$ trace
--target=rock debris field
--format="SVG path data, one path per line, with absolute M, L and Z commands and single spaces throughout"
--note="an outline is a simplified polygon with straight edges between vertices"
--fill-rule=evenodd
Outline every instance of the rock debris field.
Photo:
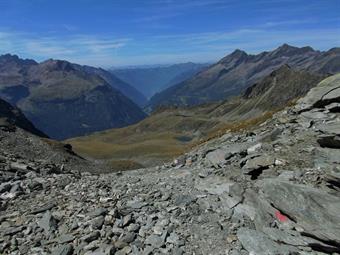
M 340 74 L 325 80 L 312 90 L 294 106 L 277 113 L 269 120 L 252 130 L 236 133 L 227 133 L 221 137 L 210 141 L 166 165 L 145 169 L 107 174 L 92 174 L 102 166 L 84 160 L 64 150 L 53 149 L 38 138 L 18 129 L 14 132 L 0 130 L 0 254 L 47 254 L 60 255 L 83 254 L 89 255 L 120 254 L 221 254 L 240 255 L 340 254 Z

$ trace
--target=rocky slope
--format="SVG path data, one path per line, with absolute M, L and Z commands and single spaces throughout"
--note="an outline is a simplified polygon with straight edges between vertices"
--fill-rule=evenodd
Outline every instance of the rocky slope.
M 198 64 L 189 62 L 189 63 L 174 64 L 169 66 L 151 67 L 128 68 L 124 69 L 113 69 L 111 72 L 116 76 L 130 84 L 140 91 L 142 91 L 147 98 L 149 98 L 157 92 L 159 92 L 171 86 L 190 78 L 203 69 L 208 66 L 205 64 Z
M 29 160 L 25 157 L 19 157 L 15 150 L 9 151 L 0 147 L 1 196 L 0 229 L 1 254 L 7 254 L 181 254 L 316 254 L 340 254 L 340 167 L 340 146 L 339 142 L 340 128 L 340 74 L 327 78 L 312 90 L 294 106 L 278 113 L 259 127 L 239 133 L 227 133 L 222 137 L 211 141 L 180 157 L 168 165 L 136 171 L 104 175 L 76 174 L 69 167 L 68 171 L 53 170 L 36 159 Z
M 222 100 L 232 96 L 238 95 L 247 88 L 260 80 L 281 66 L 287 64 L 294 69 L 317 73 L 325 74 L 330 73 L 334 74 L 340 71 L 340 51 L 337 47 L 325 52 L 316 51 L 309 47 L 298 48 L 285 44 L 280 47 L 270 52 L 265 52 L 255 55 L 250 55 L 243 51 L 237 50 L 225 57 L 215 64 L 191 78 L 165 90 L 157 94 L 150 99 L 149 106 L 152 110 L 161 105 L 195 105 L 215 101 Z
M 31 133 L 41 137 L 47 137 L 46 135 L 39 130 L 35 128 L 35 127 L 22 113 L 18 108 L 14 107 L 5 101 L 0 99 L 0 128 L 7 130 L 15 130 L 17 126 Z
M 122 127 L 137 122 L 146 116 L 138 106 L 109 84 L 99 75 L 86 71 L 86 68 L 65 61 L 55 60 L 49 60 L 39 64 L 33 61 L 20 59 L 16 56 L 9 55 L 5 55 L 0 58 L 0 96 L 12 104 L 18 106 L 29 120 L 39 129 L 51 137 L 57 139 L 64 139 L 69 137 L 82 135 L 97 131 L 115 127 Z

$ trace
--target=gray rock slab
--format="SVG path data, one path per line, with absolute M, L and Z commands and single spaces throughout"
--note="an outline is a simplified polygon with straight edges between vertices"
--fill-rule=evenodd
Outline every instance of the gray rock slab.
M 304 185 L 293 184 L 288 182 L 271 179 L 265 179 L 260 185 L 266 197 L 272 205 L 286 215 L 304 229 L 305 232 L 322 240 L 330 242 L 340 243 L 340 197 L 334 196 L 327 193 L 327 192 Z
M 268 236 L 261 232 L 252 229 L 244 228 L 240 228 L 237 233 L 237 236 L 241 243 L 244 248 L 251 254 L 257 254 L 276 255 L 280 254 L 281 255 L 289 255 L 294 254 L 294 252 L 298 254 L 299 250 L 295 247 L 281 244 L 272 240 Z

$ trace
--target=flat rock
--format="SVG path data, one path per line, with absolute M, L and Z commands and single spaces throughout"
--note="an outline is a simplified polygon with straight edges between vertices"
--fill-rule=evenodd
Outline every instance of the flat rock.
M 46 211 L 43 216 L 38 222 L 39 228 L 40 226 L 43 230 L 44 228 L 45 233 L 47 236 L 53 231 L 57 229 L 58 225 L 56 220 L 52 215 L 50 211 Z
M 240 241 L 242 245 L 250 254 L 254 254 L 279 255 L 277 254 L 284 255 L 299 254 L 299 249 L 293 246 L 284 245 L 274 241 L 267 236 L 263 233 L 252 229 L 244 228 L 240 228 L 237 233 L 237 236 Z
M 326 134 L 340 135 L 340 121 L 336 121 L 338 122 L 331 122 L 323 123 L 316 125 L 316 129 L 317 129 Z
M 34 208 L 31 212 L 31 214 L 36 214 L 47 211 L 48 210 L 50 210 L 56 206 L 57 205 L 53 202 L 48 202 L 50 203 L 47 203 L 41 206 L 38 206 L 35 210 Z
M 94 231 L 96 232 L 93 232 L 89 234 L 82 237 L 81 240 L 85 241 L 85 242 L 89 243 L 93 241 L 98 239 L 100 237 L 100 233 L 98 231 Z
M 195 185 L 195 187 L 199 190 L 205 191 L 210 194 L 215 195 L 221 195 L 224 193 L 229 193 L 230 188 L 233 184 L 234 183 L 229 183 L 225 180 L 219 177 L 214 177 L 216 176 L 212 177 L 204 178 L 203 180 L 199 180 Z
M 160 236 L 157 235 L 153 234 L 149 236 L 145 239 L 145 244 L 147 244 L 155 248 L 159 248 L 163 246 L 165 243 L 165 236 L 166 235 Z
M 106 244 L 102 244 L 101 246 L 96 249 L 95 250 L 86 252 L 84 255 L 112 255 L 117 254 L 116 252 L 116 248 L 112 245 Z
M 246 164 L 243 167 L 244 173 L 247 173 L 253 170 L 255 170 L 261 168 L 265 168 L 275 164 L 275 158 L 271 157 L 273 156 L 269 156 L 263 155 L 265 156 L 256 157 L 252 159 L 247 160 Z
M 215 167 L 219 167 L 226 163 L 226 157 L 227 153 L 223 150 L 221 149 L 217 149 L 213 151 L 207 153 L 206 158 L 211 164 L 211 165 Z
M 288 182 L 271 179 L 267 179 L 259 184 L 268 200 L 278 209 L 303 228 L 306 233 L 319 239 L 328 242 L 340 243 L 340 198 L 329 194 L 321 190 L 312 188 L 308 186 L 293 184 Z
M 58 247 L 54 250 L 53 250 L 51 254 L 54 255 L 69 255 L 73 254 L 73 246 L 70 244 L 64 244 L 66 245 L 62 245 Z
M 89 213 L 88 216 L 92 217 L 105 216 L 108 212 L 109 211 L 105 208 L 98 208 L 94 210 Z
M 300 110 L 304 110 L 309 109 L 313 107 L 323 107 L 327 105 L 332 103 L 337 102 L 340 100 L 340 74 L 336 74 L 322 81 L 315 87 L 310 90 L 305 97 L 297 101 L 297 108 Z

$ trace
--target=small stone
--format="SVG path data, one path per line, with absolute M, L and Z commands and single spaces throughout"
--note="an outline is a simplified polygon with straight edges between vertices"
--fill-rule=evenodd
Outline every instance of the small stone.
M 105 216 L 107 214 L 108 210 L 105 208 L 99 208 L 89 213 L 88 216 L 92 217 Z
M 158 235 L 162 235 L 163 233 L 163 227 L 161 226 L 156 225 L 153 229 L 154 234 Z
M 159 248 L 163 246 L 165 242 L 164 243 L 164 238 L 154 234 L 149 236 L 145 239 L 145 244 L 151 245 L 152 247 Z
M 247 154 L 251 154 L 259 151 L 262 147 L 262 143 L 258 143 L 258 144 L 252 146 L 247 149 Z
M 73 235 L 69 234 L 64 234 L 66 235 L 62 235 L 57 238 L 58 243 L 62 244 L 71 242 L 76 238 Z
M 124 247 L 128 246 L 128 243 L 118 240 L 119 241 L 114 242 L 114 244 L 115 248 L 120 249 L 124 248 Z
M 287 163 L 283 160 L 277 159 L 275 159 L 274 165 L 277 166 L 282 166 L 286 164 Z
M 136 238 L 136 234 L 131 232 L 128 232 L 128 233 L 123 236 L 123 237 L 119 239 L 121 242 L 130 243 Z
M 52 231 L 56 230 L 58 225 L 56 220 L 52 215 L 50 211 L 49 210 L 45 212 L 43 216 L 38 222 L 39 227 L 40 227 L 45 230 L 45 235 L 48 236 L 50 235 Z
M 228 243 L 232 243 L 238 240 L 237 236 L 235 235 L 228 235 L 227 237 L 227 241 Z
M 126 206 L 131 208 L 134 209 L 140 209 L 148 205 L 148 204 L 144 202 L 134 201 L 128 201 L 126 205 Z
M 73 246 L 70 244 L 65 244 L 67 245 L 63 245 L 58 247 L 54 250 L 52 251 L 52 255 L 72 255 L 73 253 Z
M 123 227 L 124 227 L 131 223 L 132 221 L 132 216 L 133 215 L 129 214 L 125 216 L 124 215 L 123 222 Z
M 113 226 L 111 230 L 113 234 L 118 235 L 120 235 L 125 232 L 124 231 L 122 228 L 116 227 L 114 225 L 114 228 Z
M 93 229 L 101 229 L 102 225 L 103 225 L 105 220 L 104 216 L 99 216 L 97 217 L 91 221 L 91 225 Z
M 141 227 L 137 224 L 130 224 L 127 228 L 128 231 L 131 232 L 138 232 L 138 231 L 140 228 Z
M 36 214 L 50 210 L 54 207 L 56 206 L 56 204 L 52 202 L 48 203 L 39 207 L 38 208 L 33 210 L 32 212 L 31 210 L 31 214 Z
M 115 255 L 125 255 L 130 254 L 132 250 L 131 247 L 127 246 L 124 247 L 124 248 L 116 252 Z
M 93 232 L 87 235 L 82 237 L 81 240 L 85 241 L 85 242 L 89 243 L 93 241 L 98 239 L 100 237 L 100 233 L 98 231 L 94 231 L 96 232 Z
M 89 251 L 84 254 L 85 255 L 112 255 L 117 254 L 116 252 L 116 248 L 112 245 L 107 244 L 103 244 L 98 247 L 98 248 L 93 251 Z

